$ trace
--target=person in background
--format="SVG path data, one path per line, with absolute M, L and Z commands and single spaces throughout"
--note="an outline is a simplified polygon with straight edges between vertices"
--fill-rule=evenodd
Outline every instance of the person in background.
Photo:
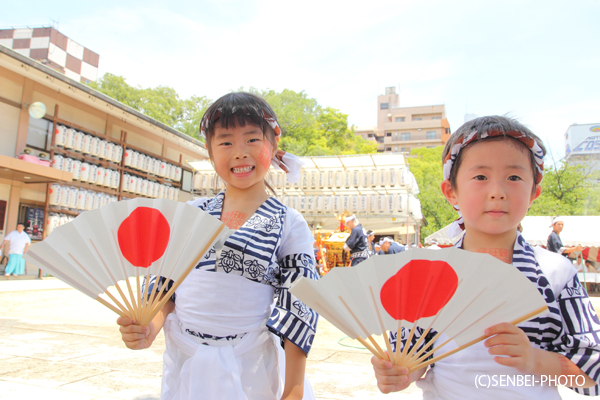
M 405 247 L 400 244 L 396 242 L 391 238 L 389 237 L 385 237 L 382 242 L 381 245 L 381 250 L 383 251 L 387 254 L 394 254 L 399 253 L 403 251 L 405 251 Z
M 347 239 L 343 247 L 345 250 L 350 252 L 350 256 L 352 261 L 351 266 L 354 266 L 367 259 L 369 256 L 367 232 L 358 221 L 355 215 L 346 217 L 345 222 L 346 226 L 351 230 L 351 234 Z
M 559 235 L 562 231 L 564 227 L 564 221 L 562 217 L 557 217 L 553 219 L 551 226 L 553 230 L 549 236 L 547 242 L 547 250 L 566 256 L 570 253 L 576 251 L 582 251 L 582 247 L 580 245 L 571 247 L 564 247 L 561 239 Z
M 374 244 L 374 249 L 375 255 L 384 255 L 385 253 L 381 248 L 380 243 L 376 243 L 378 244 Z
M 28 234 L 24 230 L 24 223 L 18 223 L 16 230 L 9 233 L 5 238 L 0 247 L 1 250 L 7 241 L 10 243 L 9 251 L 8 253 L 9 259 L 4 276 L 14 275 L 23 275 L 25 272 L 25 262 L 22 258 L 29 248 L 31 244 L 31 240 Z
M 376 254 L 374 240 L 375 236 L 375 232 L 371 230 L 368 230 L 366 233 L 368 242 L 368 246 L 369 256 L 372 256 Z

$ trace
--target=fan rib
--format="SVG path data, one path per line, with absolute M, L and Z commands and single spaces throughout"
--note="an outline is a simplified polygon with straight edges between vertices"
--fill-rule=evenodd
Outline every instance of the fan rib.
M 423 363 L 418 365 L 416 369 L 420 369 L 440 360 L 453 354 L 461 350 L 471 346 L 489 337 L 489 335 L 483 335 L 457 348 L 447 352 L 442 355 L 435 357 Z M 543 313 L 548 310 L 547 306 L 543 306 L 511 322 L 512 325 L 516 325 L 529 319 L 535 316 Z
M 373 288 L 369 284 L 369 288 L 377 316 L 382 332 L 385 342 L 386 347 L 388 351 L 388 357 L 393 364 L 395 364 L 395 356 L 390 343 L 387 331 L 385 328 L 374 294 Z
M 120 316 L 125 317 L 129 317 L 129 316 L 125 314 L 120 310 L 115 307 L 111 304 L 109 303 L 105 300 L 100 297 L 97 297 L 96 300 L 106 307 L 108 308 L 119 315 Z
M 431 351 L 432 354 L 444 347 L 444 346 L 464 332 L 472 326 L 481 320 L 494 312 L 504 305 L 507 302 L 505 301 L 487 312 L 457 333 L 453 337 L 449 338 Z M 415 361 L 412 365 L 421 363 L 426 356 L 422 356 L 421 358 Z
M 132 305 L 134 309 L 134 315 L 136 316 L 135 320 L 139 322 L 138 315 L 138 307 L 135 296 L 134 296 L 132 288 L 128 278 L 125 279 L 125 280 L 130 297 Z M 119 260 L 125 277 L 128 277 L 123 259 L 121 252 L 119 252 Z M 111 230 L 112 236 L 115 243 L 115 248 L 118 249 L 119 247 L 118 241 L 114 230 Z M 118 283 L 116 286 L 119 287 Z
M 338 297 L 354 319 L 356 323 L 360 326 L 364 333 L 366 338 L 368 338 L 377 350 L 379 354 L 379 358 L 384 359 L 385 359 L 385 355 L 383 351 L 379 345 L 374 339 L 368 332 L 368 331 L 356 316 L 341 296 L 338 296 Z
M 143 308 L 143 302 L 142 304 L 143 299 L 141 291 L 139 268 L 136 268 L 136 276 L 137 300 L 139 304 L 138 310 L 138 320 L 142 320 L 141 319 Z
M 440 335 L 450 327 L 462 314 L 464 312 L 468 309 L 479 296 L 484 293 L 486 289 L 484 288 L 480 293 L 475 296 L 467 306 L 462 310 L 447 324 L 445 328 L 441 329 L 433 338 L 427 346 L 423 346 L 409 361 L 410 364 L 415 360 L 417 360 L 426 349 L 431 347 L 434 342 L 438 339 Z
M 411 349 L 407 355 L 409 362 L 413 360 L 413 356 L 415 352 L 419 347 L 419 346 L 424 340 L 428 334 L 439 317 L 445 309 L 448 304 L 450 299 L 458 289 L 463 280 L 462 278 L 457 284 L 455 290 L 450 294 L 448 296 L 445 300 L 444 305 L 440 310 L 435 316 L 426 329 L 419 338 L 415 344 Z
M 101 288 L 104 288 L 104 285 L 100 284 L 97 280 L 71 253 L 67 253 L 73 260 L 89 278 Z M 127 309 L 108 291 L 107 287 L 104 292 L 123 312 L 128 316 L 132 318 L 133 314 L 133 310 Z M 95 298 L 99 300 L 99 297 Z
M 398 360 L 398 365 L 402 364 L 406 358 L 409 347 L 409 343 L 411 343 L 415 331 L 417 326 L 417 323 L 421 318 L 422 313 L 424 305 L 428 302 L 428 295 L 431 288 L 431 284 L 434 277 L 433 275 L 429 275 L 426 285 L 426 289 L 424 294 L 421 298 L 421 301 L 416 316 L 415 320 L 409 334 L 409 336 L 403 349 Z
M 187 239 L 184 245 L 181 249 L 182 249 L 177 258 L 176 262 L 172 264 L 171 268 L 169 272 L 169 275 L 165 277 L 165 284 L 170 280 L 172 273 L 175 269 L 175 268 L 179 263 L 179 261 L 183 253 L 184 249 L 186 249 L 190 239 L 192 235 L 188 235 Z M 162 300 L 162 296 L 159 300 L 153 299 L 153 301 L 150 305 L 150 309 L 152 310 L 151 314 L 153 315 L 157 314 L 154 311 L 155 305 L 154 301 L 158 301 Z M 149 323 L 151 319 L 147 321 L 147 317 L 148 316 L 144 316 L 142 321 L 146 321 Z M 191 269 L 189 266 L 185 275 L 186 277 Z M 196 265 L 200 258 L 199 256 L 195 262 L 194 266 Z M 203 256 L 206 251 L 204 251 L 201 256 Z M 213 242 L 215 237 L 213 236 Z M 164 264 L 161 265 L 161 269 Z M 212 244 L 212 240 L 210 243 Z
M 89 240 L 92 245 L 105 269 L 108 273 L 115 285 L 115 287 L 119 293 L 126 306 L 129 311 L 129 317 L 134 321 L 134 312 L 133 308 L 125 295 L 118 284 L 118 280 L 114 276 L 111 271 L 108 267 L 101 254 L 98 250 L 94 242 L 90 238 Z M 106 295 L 112 296 L 106 290 Z
M 142 321 L 141 325 L 146 326 L 162 308 L 166 302 L 170 299 L 172 295 L 175 291 L 192 269 L 196 266 L 200 259 L 213 244 L 224 228 L 226 224 L 221 224 L 216 230 L 216 231 L 188 267 L 181 276 L 173 285 L 167 293 L 158 303 L 152 310 L 148 316 Z

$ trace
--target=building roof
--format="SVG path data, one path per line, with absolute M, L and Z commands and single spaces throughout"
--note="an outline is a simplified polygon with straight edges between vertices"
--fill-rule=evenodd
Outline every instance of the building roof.
M 53 69 L 0 44 L 0 65 L 1 66 L 14 71 L 22 75 L 24 71 L 29 71 L 31 67 L 42 74 L 28 74 L 27 77 L 46 86 L 61 88 L 56 81 L 63 83 L 62 89 L 70 89 L 71 93 L 79 96 L 71 96 L 78 100 L 98 109 L 97 99 L 108 105 L 103 111 L 116 116 L 120 119 L 127 118 L 127 114 L 136 118 L 127 119 L 128 123 L 139 126 L 143 129 L 148 129 L 148 123 L 151 127 L 158 128 L 159 132 L 150 131 L 178 144 L 208 156 L 205 146 L 202 142 L 183 133 L 132 108 L 88 86 L 69 78 Z M 1 57 L 3 54 L 18 62 L 1 62 L 7 57 Z

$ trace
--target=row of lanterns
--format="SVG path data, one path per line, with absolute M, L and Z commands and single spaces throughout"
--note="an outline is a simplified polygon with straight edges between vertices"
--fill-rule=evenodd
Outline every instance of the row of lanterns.
M 55 145 L 78 152 L 116 163 L 120 163 L 123 155 L 123 149 L 121 145 L 104 140 L 92 135 L 86 134 L 75 129 L 67 127 L 63 125 L 58 125 L 55 134 Z
M 271 172 L 269 183 L 277 189 L 288 188 L 292 188 L 305 190 L 333 188 L 340 189 L 344 188 L 351 189 L 358 188 L 369 189 L 381 187 L 382 188 L 392 188 L 413 183 L 414 178 L 407 168 L 392 168 L 388 169 L 356 170 L 345 170 L 314 171 L 302 170 L 300 180 L 292 184 L 285 178 L 285 173 L 281 171 Z M 215 172 L 209 172 L 207 173 L 196 173 L 194 185 L 195 189 L 213 189 L 215 184 Z M 220 179 L 217 179 L 217 189 L 221 186 Z
M 118 200 L 116 196 L 72 186 L 61 185 L 57 183 L 53 183 L 50 188 L 49 204 L 54 207 L 60 207 L 65 209 L 78 210 L 93 210 L 112 202 L 116 202 Z
M 329 195 L 309 196 L 283 196 L 282 203 L 286 206 L 297 210 L 302 213 L 340 213 L 346 210 L 356 213 L 379 214 L 414 213 L 416 208 L 419 208 L 418 201 L 414 196 L 403 194 L 373 194 L 369 195 Z
M 64 225 L 74 220 L 76 217 L 64 214 L 50 213 L 46 223 L 46 234 L 49 235 L 55 228 L 59 226 Z
M 65 171 L 73 174 L 73 179 L 83 182 L 100 186 L 116 189 L 119 187 L 120 179 L 120 171 L 91 164 L 59 155 L 60 154 L 54 154 L 52 162 L 52 167 L 56 169 Z
M 121 190 L 124 192 L 128 192 L 139 195 L 155 198 L 166 198 L 166 199 L 178 201 L 179 194 L 179 190 L 172 186 L 162 184 L 129 174 L 124 174 Z
M 173 165 L 164 161 L 159 160 L 128 148 L 126 148 L 124 158 L 124 165 L 131 168 L 135 169 L 157 176 L 169 179 L 173 181 L 180 181 L 182 176 L 182 168 L 179 166 Z

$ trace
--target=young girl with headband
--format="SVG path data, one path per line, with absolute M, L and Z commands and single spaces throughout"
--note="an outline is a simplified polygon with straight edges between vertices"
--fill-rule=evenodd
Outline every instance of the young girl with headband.
M 161 399 L 309 399 L 315 397 L 305 378 L 306 357 L 314 339 L 318 315 L 288 292 L 291 284 L 301 277 L 317 280 L 313 248 L 314 239 L 303 217 L 295 210 L 287 207 L 267 193 L 266 175 L 271 164 L 288 172 L 288 179 L 298 180 L 300 163 L 297 158 L 278 150 L 277 144 L 281 133 L 274 111 L 263 99 L 248 93 L 230 93 L 217 100 L 206 112 L 201 122 L 201 131 L 206 139 L 206 146 L 216 172 L 226 183 L 226 189 L 213 198 L 198 199 L 189 203 L 220 219 L 235 231 L 219 249 L 212 248 L 178 288 L 173 297 L 147 327 L 143 327 L 124 317 L 118 319 L 123 340 L 130 349 L 141 349 L 149 347 L 162 327 L 166 337 Z M 160 290 L 168 290 L 169 284 L 150 282 Z
M 540 194 L 545 149 L 540 139 L 517 121 L 505 117 L 491 116 L 468 121 L 449 138 L 443 153 L 444 180 L 440 186 L 447 200 L 459 211 L 460 217 L 450 228 L 450 238 L 456 233 L 464 232 L 455 246 L 468 251 L 488 253 L 507 263 L 511 264 L 532 281 L 546 300 L 549 312 L 517 326 L 505 323 L 489 327 L 485 332 L 490 338 L 434 363 L 423 378 L 427 368 L 409 374 L 407 369 L 374 357 L 372 361 L 379 388 L 383 393 L 404 390 L 415 380 L 425 399 L 560 399 L 556 382 L 583 394 L 599 395 L 600 373 L 600 322 L 568 259 L 543 249 L 530 247 L 517 229 L 532 203 Z M 408 339 L 408 332 L 401 332 L 399 336 L 402 348 Z M 422 344 L 432 340 L 436 333 L 430 330 Z M 411 345 L 416 344 L 421 332 L 412 336 Z

